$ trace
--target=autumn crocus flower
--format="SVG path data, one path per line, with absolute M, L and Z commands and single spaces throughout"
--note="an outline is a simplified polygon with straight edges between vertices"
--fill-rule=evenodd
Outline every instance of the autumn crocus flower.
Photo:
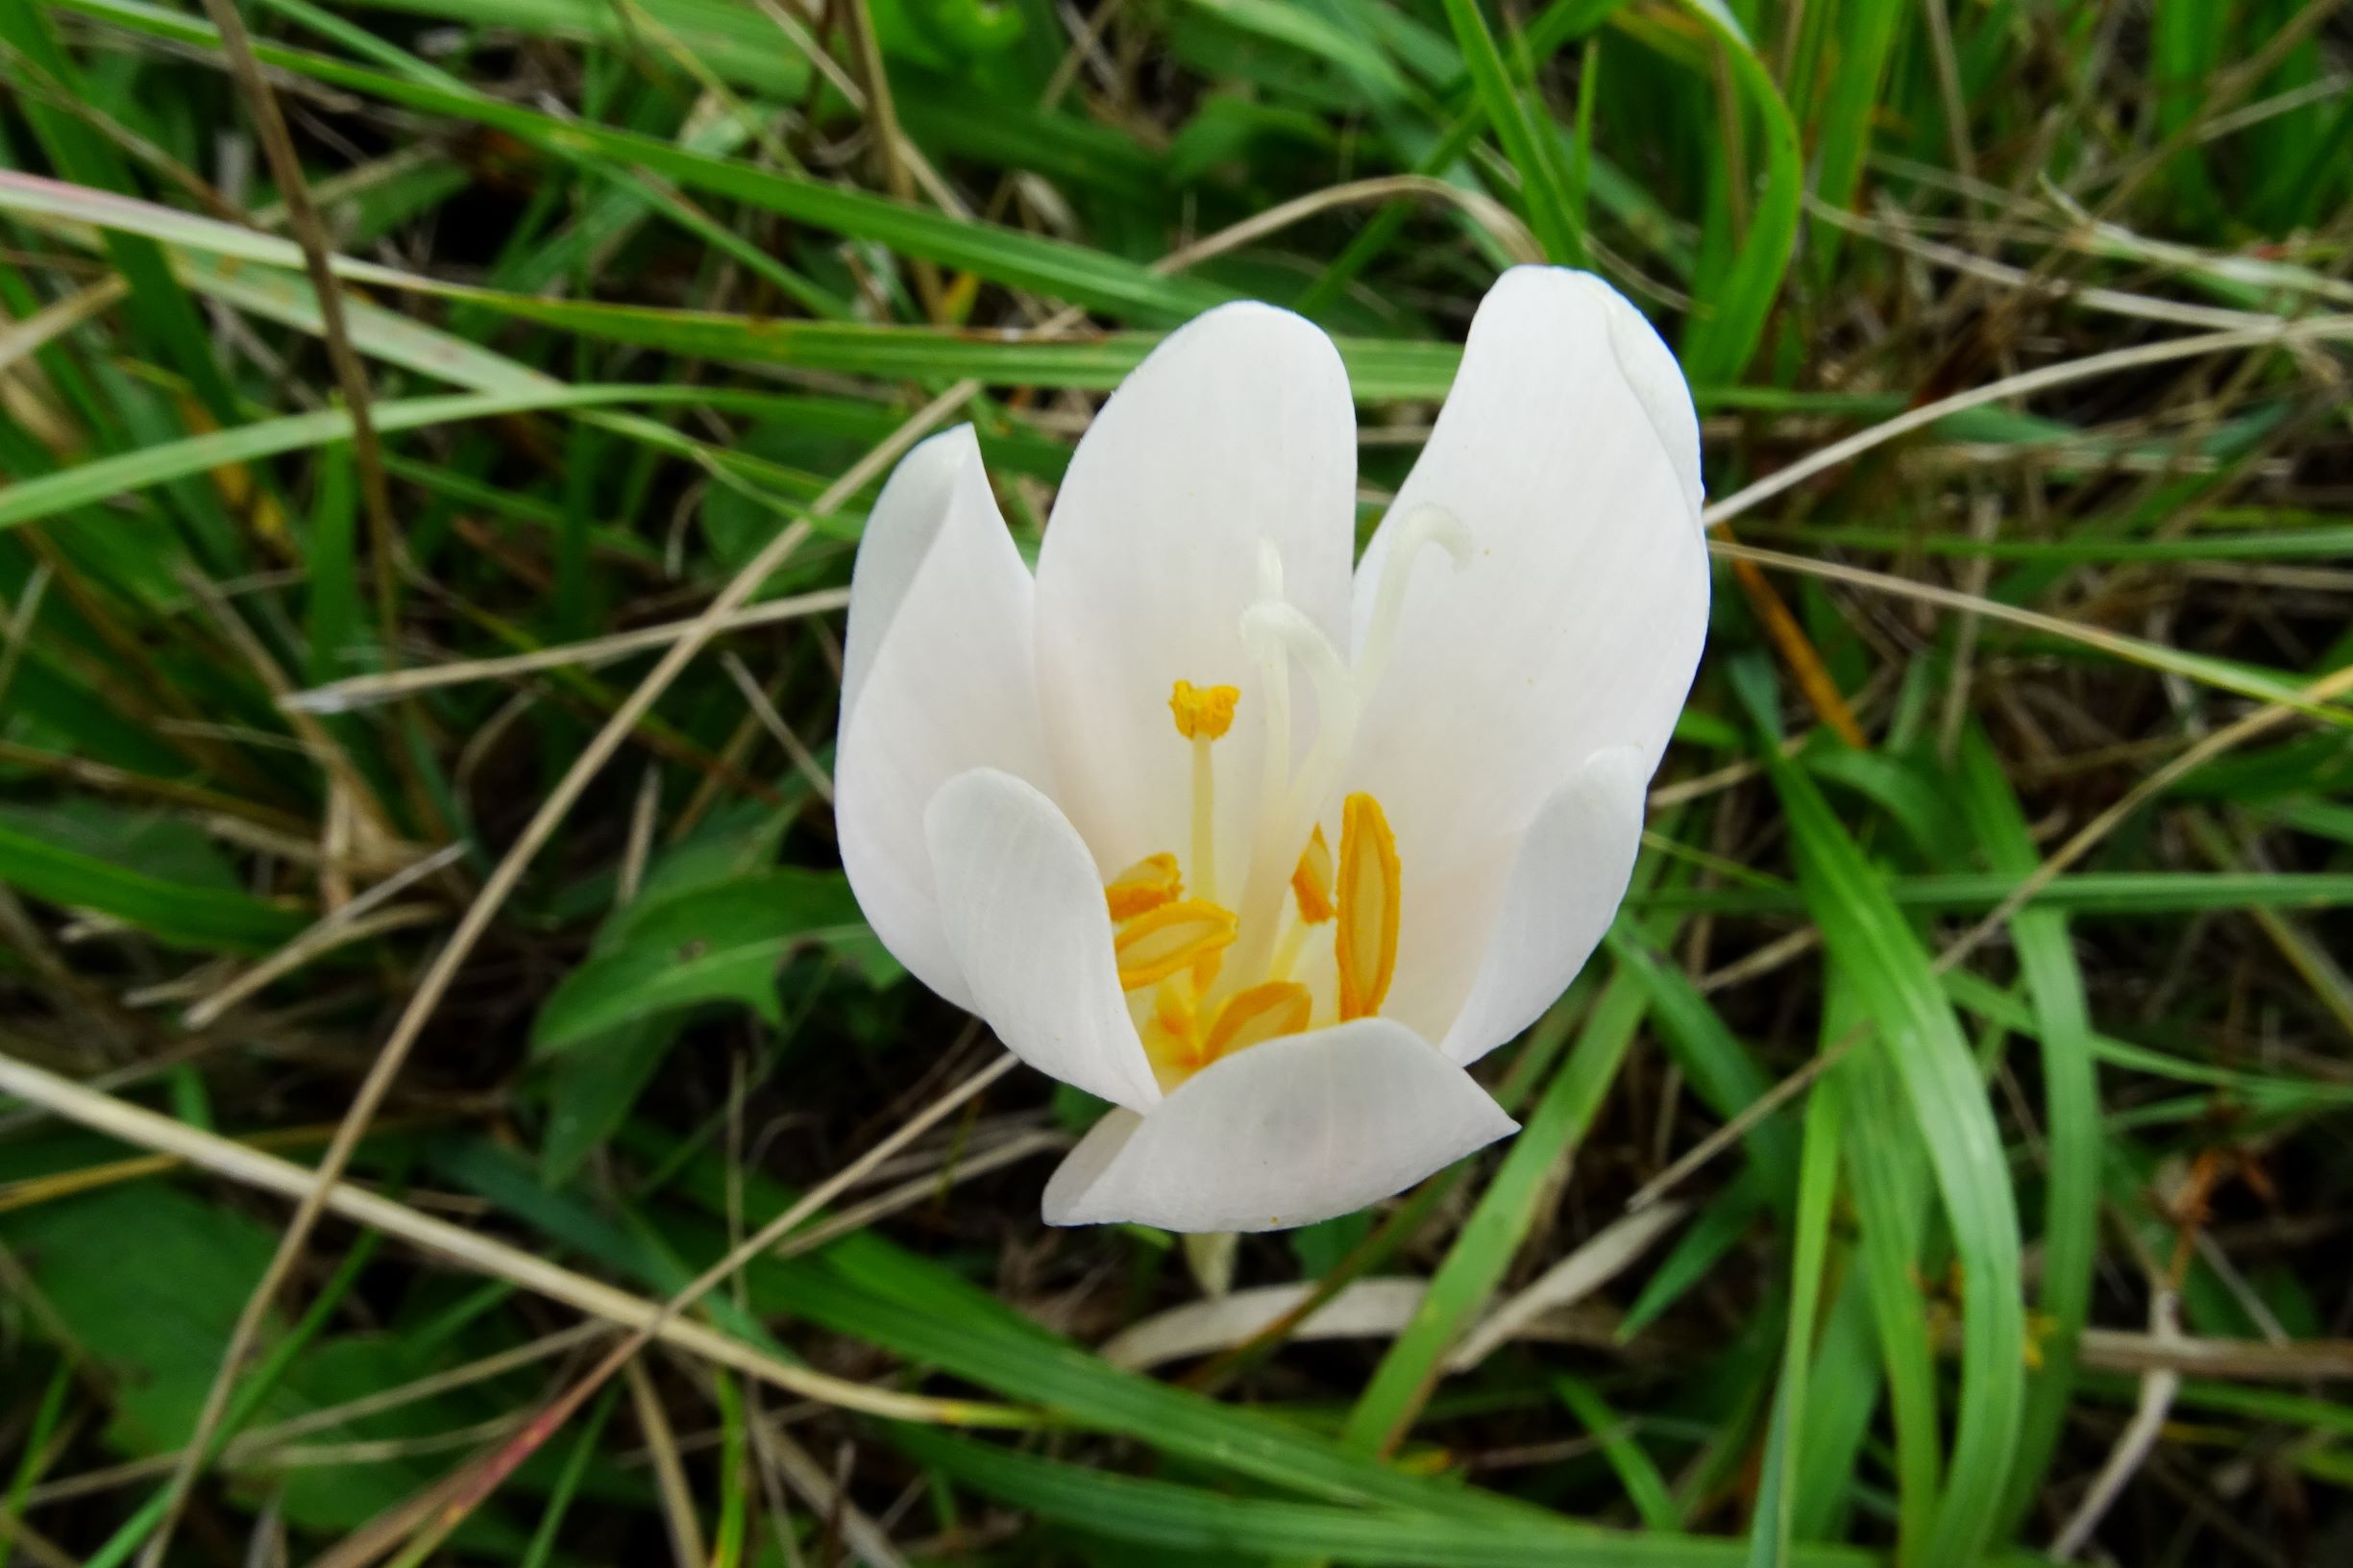
M 906 456 L 875 504 L 854 570 L 837 795 L 842 857 L 872 929 L 919 979 L 981 1017 L 1029 1065 L 1115 1104 L 1047 1184 L 1044 1217 L 1057 1225 L 1129 1220 L 1183 1231 L 1260 1230 L 1319 1221 L 1386 1196 L 1515 1128 L 1464 1068 L 1529 1024 L 1573 979 L 1621 902 L 1637 848 L 1645 794 L 1701 652 L 1708 597 L 1696 415 L 1674 358 L 1635 308 L 1591 275 L 1532 266 L 1506 273 L 1477 311 L 1458 378 L 1422 454 L 1353 572 L 1356 436 L 1348 380 L 1333 343 L 1302 317 L 1257 303 L 1220 306 L 1171 334 L 1110 398 L 1073 453 L 1032 576 L 1003 524 L 968 427 L 935 436 Z

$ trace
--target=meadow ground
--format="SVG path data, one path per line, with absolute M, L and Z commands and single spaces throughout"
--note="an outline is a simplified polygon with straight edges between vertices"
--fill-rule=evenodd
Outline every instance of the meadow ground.
M 0 0 L 0 1498 L 12 1563 L 1821 1565 L 2084 1559 L 2157 1567 L 2351 1561 L 2353 1082 L 2353 33 L 2334 0 L 380 0 L 360 10 L 292 0 Z M 1526 1130 L 1369 1213 L 1201 1250 L 1143 1228 L 1045 1229 L 1039 1188 L 1100 1106 L 1021 1068 L 880 953 L 840 876 L 830 808 L 844 585 L 884 463 L 924 427 L 973 420 L 1025 551 L 1098 397 L 1173 324 L 1241 294 L 1304 310 L 1339 339 L 1360 403 L 1366 529 L 1420 448 L 1475 302 L 1512 261 L 1550 258 L 1612 279 L 1674 343 L 1702 410 L 1717 600 L 1707 658 L 1660 775 L 1633 897 L 1575 988 L 1481 1071 Z

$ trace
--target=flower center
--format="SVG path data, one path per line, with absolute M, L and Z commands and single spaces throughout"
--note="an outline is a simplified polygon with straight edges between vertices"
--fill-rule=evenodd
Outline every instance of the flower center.
M 1351 794 L 1342 803 L 1336 862 L 1320 823 L 1311 823 L 1286 881 L 1276 877 L 1273 908 L 1244 913 L 1216 901 L 1213 743 L 1228 729 L 1240 693 L 1234 687 L 1197 688 L 1180 679 L 1169 701 L 1180 733 L 1192 747 L 1191 886 L 1187 888 L 1186 863 L 1171 851 L 1150 854 L 1106 883 L 1117 970 L 1161 1085 L 1166 1090 L 1222 1057 L 1275 1038 L 1377 1014 L 1395 971 L 1403 876 L 1392 832 L 1380 803 L 1369 794 Z M 1330 962 L 1308 947 L 1320 927 L 1330 930 Z M 1254 939 L 1230 965 L 1247 924 Z
M 1262 771 L 1239 898 L 1227 902 L 1217 866 L 1214 744 L 1231 730 L 1243 696 L 1239 687 L 1175 680 L 1168 702 L 1178 735 L 1190 746 L 1191 802 L 1189 854 L 1158 851 L 1121 871 L 1106 885 L 1118 973 L 1157 1078 L 1166 1091 L 1221 1058 L 1275 1038 L 1378 1015 L 1396 973 L 1402 909 L 1402 864 L 1387 815 L 1374 795 L 1357 791 L 1337 799 L 1337 857 L 1325 828 L 1354 740 L 1359 711 L 1387 666 L 1412 561 L 1426 544 L 1442 546 L 1459 568 L 1469 556 L 1469 533 L 1451 513 L 1426 506 L 1400 521 L 1379 581 L 1365 645 L 1352 673 L 1317 625 L 1284 598 L 1280 559 L 1269 545 L 1262 552 L 1259 600 L 1244 614 L 1240 633 L 1262 675 L 1252 698 L 1263 738 Z M 1315 701 L 1314 740 L 1293 767 L 1290 674 L 1295 663 L 1306 674 Z

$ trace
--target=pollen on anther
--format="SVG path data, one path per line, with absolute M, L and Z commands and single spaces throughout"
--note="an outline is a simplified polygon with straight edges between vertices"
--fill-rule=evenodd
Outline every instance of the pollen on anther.
M 1205 1062 L 1216 1062 L 1225 1056 L 1276 1038 L 1306 1031 L 1311 1017 L 1311 998 L 1306 986 L 1287 981 L 1270 981 L 1243 990 L 1229 999 L 1220 1009 L 1204 1041 L 1201 1053 Z
M 1240 694 L 1238 687 L 1228 685 L 1197 687 L 1189 681 L 1180 679 L 1173 684 L 1169 704 L 1178 733 L 1185 739 L 1205 738 L 1213 741 L 1225 735 L 1232 724 Z
M 1342 1021 L 1377 1015 L 1394 976 L 1400 930 L 1401 901 L 1401 868 L 1393 835 L 1382 807 L 1371 795 L 1359 793 L 1345 798 L 1336 885 L 1337 929 L 1336 939 L 1339 1013 Z
M 1182 874 L 1176 855 L 1161 851 L 1138 861 L 1105 885 L 1110 916 L 1115 922 L 1122 922 L 1177 900 L 1183 894 Z
M 1164 904 L 1125 922 L 1114 940 L 1118 976 L 1123 990 L 1132 991 L 1157 984 L 1193 966 L 1206 955 L 1231 944 L 1238 932 L 1238 920 L 1234 911 L 1196 897 Z
M 1319 825 L 1313 829 L 1309 845 L 1302 851 L 1291 877 L 1291 887 L 1301 921 L 1310 925 L 1319 924 L 1334 919 L 1333 889 L 1334 860 L 1327 841 Z

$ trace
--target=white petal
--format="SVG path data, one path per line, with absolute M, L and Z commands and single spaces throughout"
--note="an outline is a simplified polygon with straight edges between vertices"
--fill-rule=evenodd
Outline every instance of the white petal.
M 855 567 L 845 665 L 845 704 L 838 747 L 836 820 L 843 861 L 865 915 L 885 945 L 923 983 L 957 1005 L 970 1005 L 967 988 L 940 927 L 923 828 L 923 810 L 943 783 L 967 770 L 987 765 L 1042 782 L 1049 777 L 1038 714 L 1031 630 L 1032 582 L 996 508 L 969 427 L 938 435 L 907 455 L 873 509 Z
M 843 711 L 854 709 L 874 651 L 901 605 L 920 565 L 938 539 L 958 484 L 977 459 L 977 440 L 971 426 L 966 424 L 927 438 L 907 453 L 890 476 L 870 513 L 856 554 L 843 657 Z
M 1620 293 L 1590 274 L 1583 276 L 1588 294 L 1598 296 L 1605 315 L 1610 346 L 1629 386 L 1642 405 L 1666 454 L 1674 467 L 1685 500 L 1696 519 L 1704 500 L 1698 418 L 1690 390 L 1674 354 L 1646 316 Z
M 1598 754 L 1545 802 L 1522 842 L 1488 929 L 1469 935 L 1483 956 L 1472 986 L 1442 1043 L 1447 1055 L 1465 1066 L 1524 1030 L 1565 990 L 1599 943 L 1624 897 L 1640 843 L 1648 776 L 1631 747 L 1614 747 Z
M 1461 367 L 1426 449 L 1367 552 L 1356 584 L 1359 635 L 1368 624 L 1397 521 L 1429 504 L 1446 508 L 1467 527 L 1473 550 L 1461 568 L 1429 549 L 1412 560 L 1386 676 L 1367 703 L 1347 787 L 1377 796 L 1394 829 L 1406 881 L 1398 977 L 1385 1012 L 1442 1039 L 1474 976 L 1479 951 L 1460 933 L 1489 931 L 1519 841 L 1546 798 L 1600 749 L 1631 747 L 1642 776 L 1654 772 L 1694 674 L 1704 634 L 1710 584 L 1698 507 L 1696 424 L 1671 359 L 1629 306 L 1597 278 L 1552 268 L 1517 268 L 1499 281 L 1475 317 Z
M 1217 748 L 1221 864 L 1239 870 L 1262 732 L 1250 705 L 1255 674 L 1238 631 L 1241 613 L 1260 597 L 1262 544 L 1276 548 L 1287 597 L 1344 649 L 1354 527 L 1355 429 L 1346 373 L 1329 338 L 1303 318 L 1268 306 L 1243 302 L 1212 310 L 1168 336 L 1106 403 L 1079 445 L 1057 498 L 1038 565 L 1038 631 L 1042 694 L 1064 804 L 1107 870 L 1155 851 L 1182 851 L 1190 818 L 1188 752 L 1165 706 L 1175 680 L 1242 687 L 1245 708 Z
M 1142 1116 L 1112 1113 L 1069 1155 L 1044 1189 L 1044 1218 L 1057 1225 L 1132 1221 L 1182 1232 L 1260 1231 L 1308 1224 L 1354 1211 L 1402 1189 L 1517 1127 L 1462 1069 L 1423 1040 L 1389 1019 L 1370 1018 L 1250 1047 L 1203 1070 Z
M 978 769 L 949 781 L 936 796 L 924 817 L 944 927 L 971 994 L 971 1007 L 1024 1063 L 1123 1107 L 1149 1108 L 1161 1097 L 1119 986 L 1106 898 L 1091 856 L 1055 803 L 1032 786 L 1003 772 Z

